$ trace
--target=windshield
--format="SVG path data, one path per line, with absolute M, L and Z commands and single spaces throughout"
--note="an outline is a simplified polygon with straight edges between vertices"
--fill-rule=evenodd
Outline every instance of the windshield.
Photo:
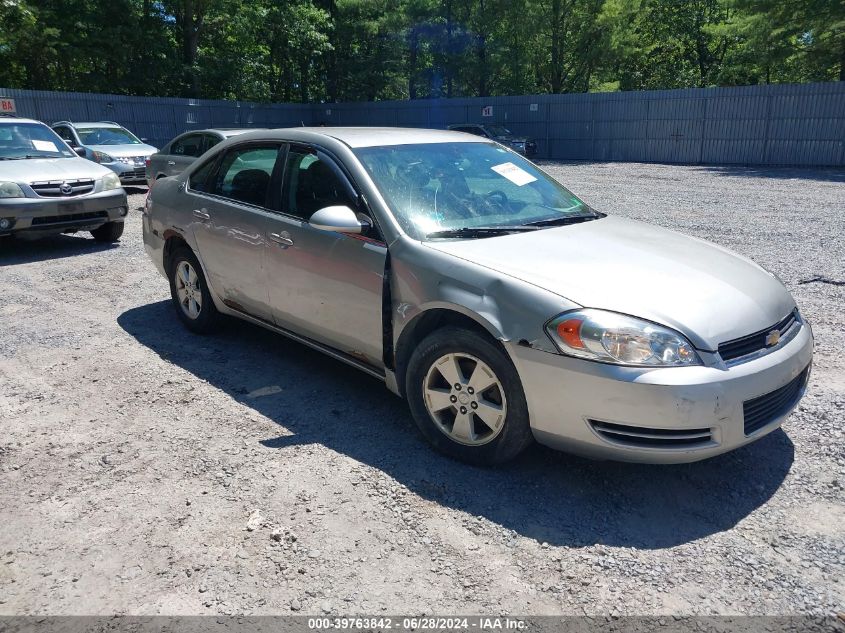
M 8 160 L 42 158 L 68 158 L 77 156 L 63 140 L 44 124 L 36 123 L 21 123 L 7 124 L 0 124 L 0 160 Z
M 493 125 L 489 126 L 485 126 L 488 132 L 497 137 L 505 136 L 509 136 L 512 134 L 510 130 L 503 126 L 499 125 Z
M 106 127 L 100 127 L 98 128 L 91 127 L 87 128 L 77 128 L 77 132 L 83 145 L 131 145 L 142 144 L 142 142 L 127 130 L 122 128 Z
M 359 148 L 355 151 L 381 192 L 403 230 L 417 239 L 436 238 L 436 234 L 483 227 L 496 227 L 504 230 L 523 228 L 537 223 L 550 224 L 601 217 L 573 194 L 519 155 L 490 143 L 441 143 Z

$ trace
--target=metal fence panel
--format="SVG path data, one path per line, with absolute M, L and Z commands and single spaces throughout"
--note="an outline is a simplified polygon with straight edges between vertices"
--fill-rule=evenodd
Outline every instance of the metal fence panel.
M 15 99 L 19 114 L 51 123 L 58 120 L 113 120 L 129 128 L 158 147 L 183 131 L 211 127 L 286 127 L 303 125 L 439 127 L 468 122 L 504 124 L 517 134 L 536 138 L 541 157 L 573 160 L 671 162 L 718 164 L 845 166 L 845 82 L 809 84 L 731 87 L 616 93 L 600 93 L 328 104 L 262 104 L 242 102 L 0 89 L 0 96 Z
M 763 141 L 751 139 L 732 140 L 728 138 L 709 138 L 704 141 L 702 148 L 701 163 L 706 164 L 720 163 L 725 164 L 754 164 L 756 159 L 763 155 L 765 145 Z

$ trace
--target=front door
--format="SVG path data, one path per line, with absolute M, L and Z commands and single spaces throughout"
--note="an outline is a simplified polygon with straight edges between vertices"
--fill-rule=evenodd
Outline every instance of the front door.
M 203 183 L 189 183 L 188 190 L 194 204 L 192 211 L 192 226 L 199 253 L 212 291 L 231 308 L 271 322 L 273 315 L 268 303 L 268 291 L 263 269 L 265 253 L 268 249 L 267 234 L 267 223 L 278 216 L 268 209 L 275 204 L 270 185 L 280 152 L 280 144 L 264 142 L 234 146 L 225 153 L 217 166 Z
M 337 166 L 329 157 L 313 148 L 293 145 L 288 151 L 282 193 L 281 214 L 268 234 L 267 273 L 270 300 L 277 325 L 322 343 L 376 368 L 383 368 L 382 341 L 382 288 L 387 248 L 373 228 L 362 235 L 351 235 L 314 229 L 306 220 L 316 211 L 327 206 L 344 205 L 358 211 L 357 197 L 351 185 Z

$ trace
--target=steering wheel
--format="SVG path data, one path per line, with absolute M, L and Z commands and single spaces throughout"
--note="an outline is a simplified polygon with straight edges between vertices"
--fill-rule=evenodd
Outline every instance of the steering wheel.
M 494 190 L 484 194 L 483 198 L 485 202 L 494 203 L 504 210 L 508 210 L 509 206 L 509 197 L 501 190 Z
M 452 203 L 447 207 L 443 207 L 449 209 L 448 214 L 461 219 L 472 219 L 477 215 L 473 210 L 470 202 L 464 198 L 457 196 L 452 193 L 447 193 L 443 196 Z

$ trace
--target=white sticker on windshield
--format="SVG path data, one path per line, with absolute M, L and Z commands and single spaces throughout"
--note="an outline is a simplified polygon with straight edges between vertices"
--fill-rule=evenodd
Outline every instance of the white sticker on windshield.
M 491 169 L 509 180 L 518 186 L 522 186 L 537 180 L 537 178 L 533 176 L 518 166 L 510 162 L 505 163 L 493 166 Z
M 40 151 L 57 152 L 59 151 L 57 147 L 53 142 L 33 139 L 32 141 L 33 148 Z

